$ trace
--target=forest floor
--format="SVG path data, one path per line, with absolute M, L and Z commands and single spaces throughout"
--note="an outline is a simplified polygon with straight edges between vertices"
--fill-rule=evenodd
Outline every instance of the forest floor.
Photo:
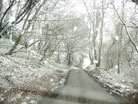
M 59 86 L 63 86 L 66 77 L 70 69 L 69 70 L 66 66 L 60 65 L 57 64 L 52 61 L 46 61 L 43 63 L 39 63 L 40 56 L 33 51 L 29 50 L 25 50 L 20 52 L 15 53 L 11 56 L 4 55 L 10 48 L 12 44 L 7 40 L 2 40 L 4 39 L 0 40 L 0 104 L 37 104 L 37 101 L 41 99 L 42 95 L 47 92 L 53 91 L 59 87 Z
M 89 74 L 89 76 L 93 78 L 102 86 L 106 88 L 107 88 L 110 93 L 111 94 L 112 94 L 123 97 L 124 98 L 130 103 L 128 104 L 137 104 L 138 100 L 138 88 L 135 87 L 135 83 L 138 83 L 130 79 L 124 79 L 126 78 L 121 76 L 123 75 L 119 75 L 116 71 L 115 73 L 108 71 L 102 70 L 104 69 L 97 68 L 96 69 L 93 65 L 88 67 L 84 70 Z

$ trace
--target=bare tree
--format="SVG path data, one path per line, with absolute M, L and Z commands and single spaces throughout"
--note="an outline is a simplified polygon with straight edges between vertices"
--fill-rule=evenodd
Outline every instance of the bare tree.
M 93 6 L 92 10 L 89 10 L 87 5 L 85 1 L 86 0 L 83 0 L 84 5 L 86 9 L 89 20 L 90 27 L 89 40 L 89 55 L 91 62 L 91 64 L 96 64 L 97 67 L 100 67 L 101 63 L 102 50 L 103 38 L 103 32 L 104 22 L 104 18 L 106 7 L 107 6 L 105 0 L 98 1 L 99 2 L 100 2 L 101 5 L 96 5 L 99 3 L 96 3 L 97 1 L 93 1 L 92 4 L 93 2 Z M 99 41 L 97 41 L 97 39 L 99 36 Z M 100 27 L 100 31 L 99 29 Z
M 10 49 L 8 53 L 5 54 L 8 55 L 12 55 L 14 51 L 18 45 L 22 37 L 29 28 L 30 28 L 32 21 L 34 21 L 34 20 L 38 14 L 41 8 L 46 2 L 48 0 L 43 0 L 43 1 L 36 10 L 34 14 L 30 20 L 29 19 L 32 9 L 29 9 L 29 13 L 28 13 L 23 25 L 22 30 L 22 31 L 15 42 L 15 43 L 11 49 Z M 29 3 L 28 6 L 30 3 L 29 1 Z M 20 20 L 17 22 L 18 23 Z M 21 12 L 21 14 L 22 14 L 22 13 Z M 21 16 L 21 15 L 20 14 L 20 16 Z M 22 19 L 22 18 L 21 17 L 21 19 Z
M 138 47 L 134 40 L 133 39 L 128 31 L 128 29 L 127 25 L 123 19 L 121 17 L 116 9 L 114 4 L 112 0 L 111 1 L 111 3 L 120 21 L 122 25 L 123 25 L 127 35 L 130 41 L 134 47 L 137 53 L 138 53 Z

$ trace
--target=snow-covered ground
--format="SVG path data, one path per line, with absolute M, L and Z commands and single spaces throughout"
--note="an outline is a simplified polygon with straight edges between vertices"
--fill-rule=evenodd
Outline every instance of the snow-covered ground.
M 0 42 L 0 103 L 7 104 L 32 104 L 37 104 L 36 102 L 42 97 L 41 95 L 42 93 L 52 91 L 56 89 L 59 85 L 61 86 L 63 85 L 65 81 L 65 77 L 66 77 L 69 70 L 66 66 L 60 65 L 57 64 L 52 61 L 45 61 L 44 63 L 40 63 L 39 61 L 41 56 L 33 51 L 31 50 L 24 50 L 20 52 L 15 53 L 11 56 L 4 55 L 10 48 L 13 45 L 7 40 L 1 39 Z M 17 49 L 18 49 L 21 47 L 19 46 Z
M 128 94 L 137 92 L 138 90 L 138 89 L 137 89 L 134 87 L 137 82 L 131 79 L 127 79 L 129 78 L 123 74 L 125 73 L 120 73 L 119 75 L 115 69 L 110 69 L 112 70 L 106 71 L 104 70 L 99 68 L 95 68 L 95 66 L 91 65 L 92 66 L 88 66 L 85 70 L 89 73 L 88 74 L 96 79 L 105 87 L 109 88 L 110 90 L 111 95 L 112 93 L 125 97 L 129 96 L 128 95 Z

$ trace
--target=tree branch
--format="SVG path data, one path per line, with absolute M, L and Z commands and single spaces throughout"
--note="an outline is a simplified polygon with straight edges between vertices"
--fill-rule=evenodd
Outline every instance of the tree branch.
M 111 3 L 120 21 L 124 26 L 125 28 L 126 33 L 129 39 L 133 45 L 137 53 L 138 53 L 138 47 L 130 35 L 128 31 L 127 26 L 125 22 L 120 16 L 118 12 L 115 7 L 114 2 L 113 4 L 113 0 L 111 0 Z

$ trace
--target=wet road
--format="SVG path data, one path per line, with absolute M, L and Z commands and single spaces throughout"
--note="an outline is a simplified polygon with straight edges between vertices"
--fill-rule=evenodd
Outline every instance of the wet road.
M 107 92 L 105 88 L 102 87 L 96 82 L 91 78 L 88 75 L 85 71 L 81 70 L 77 71 L 78 70 L 72 70 L 70 74 L 66 85 L 65 85 L 63 89 L 62 89 L 57 93 L 59 94 L 57 98 L 53 100 L 52 101 L 50 104 L 123 104 L 122 100 L 119 98 L 117 98 L 111 95 Z

